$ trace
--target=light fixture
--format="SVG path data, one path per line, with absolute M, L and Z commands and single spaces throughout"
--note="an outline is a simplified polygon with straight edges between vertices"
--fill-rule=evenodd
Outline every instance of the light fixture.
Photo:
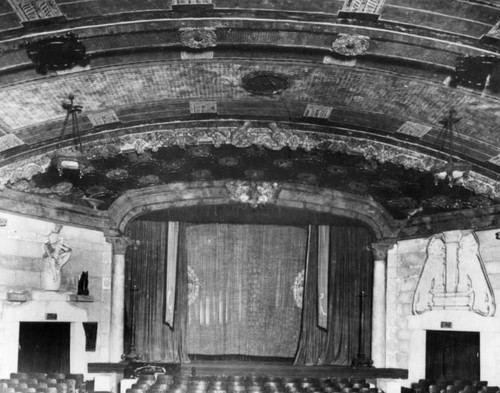
M 441 143 L 442 151 L 446 153 L 447 157 L 446 163 L 437 167 L 432 171 L 436 185 L 441 181 L 445 181 L 451 187 L 456 184 L 467 178 L 470 170 L 470 164 L 466 162 L 460 162 L 454 159 L 452 151 L 454 140 L 454 133 L 456 130 L 456 125 L 462 119 L 457 117 L 455 109 L 450 109 L 448 115 L 438 122 L 443 125 L 436 143 Z
M 88 160 L 83 156 L 81 139 L 78 124 L 77 114 L 81 113 L 83 106 L 74 104 L 74 97 L 71 93 L 68 98 L 71 102 L 63 102 L 62 107 L 67 111 L 60 137 L 60 141 L 64 140 L 67 124 L 70 117 L 71 117 L 73 135 L 76 139 L 76 148 L 74 151 L 61 153 L 60 151 L 56 151 L 54 158 L 55 164 L 60 176 L 62 176 L 64 170 L 79 171 L 79 177 L 83 176 L 85 167 L 88 165 Z

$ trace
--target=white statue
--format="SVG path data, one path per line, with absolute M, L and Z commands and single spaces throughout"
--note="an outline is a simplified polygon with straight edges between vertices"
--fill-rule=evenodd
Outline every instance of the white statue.
M 63 225 L 57 224 L 52 232 L 48 236 L 47 242 L 43 244 L 43 267 L 41 275 L 41 289 L 55 291 L 59 290 L 61 283 L 61 269 L 68 261 L 73 251 L 63 243 L 63 239 L 59 237 L 59 233 Z

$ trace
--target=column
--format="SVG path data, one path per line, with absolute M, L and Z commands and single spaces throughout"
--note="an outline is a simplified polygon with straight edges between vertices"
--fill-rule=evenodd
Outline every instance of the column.
M 374 258 L 373 285 L 372 310 L 372 335 L 371 356 L 374 367 L 382 368 L 386 368 L 386 263 L 388 250 L 394 246 L 395 241 L 390 239 L 371 244 Z
M 109 340 L 109 362 L 118 362 L 122 360 L 122 356 L 124 352 L 124 321 L 125 291 L 125 253 L 127 248 L 133 241 L 125 237 L 111 237 L 106 240 L 111 243 L 113 248 L 112 274 L 111 311 L 110 331 Z

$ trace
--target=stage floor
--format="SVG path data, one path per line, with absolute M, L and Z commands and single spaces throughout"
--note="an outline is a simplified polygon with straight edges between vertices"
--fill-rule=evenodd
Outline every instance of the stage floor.
M 148 365 L 163 367 L 170 373 L 175 374 L 180 373 L 184 375 L 211 376 L 246 376 L 250 375 L 263 376 L 290 377 L 330 378 L 337 377 L 353 377 L 371 379 L 408 379 L 408 370 L 404 369 L 364 367 L 336 366 L 325 365 L 323 366 L 296 366 L 290 363 L 278 362 L 260 362 L 229 360 L 219 361 L 211 360 L 209 361 L 193 361 L 190 363 L 181 364 L 150 362 L 118 363 L 88 363 L 88 372 L 93 373 L 107 373 L 112 372 L 123 375 L 126 369 Z

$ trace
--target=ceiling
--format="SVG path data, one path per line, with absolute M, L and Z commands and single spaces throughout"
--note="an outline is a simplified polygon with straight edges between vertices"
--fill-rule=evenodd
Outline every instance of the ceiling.
M 0 208 L 7 209 L 1 195 L 9 190 L 25 194 L 41 203 L 59 201 L 62 205 L 106 213 L 116 200 L 130 191 L 172 183 L 239 180 L 256 183 L 300 184 L 362 196 L 381 205 L 395 221 L 426 220 L 468 210 L 496 212 L 500 206 L 500 135 L 497 131 L 500 117 L 500 2 L 496 0 L 414 1 L 407 0 L 331 1 L 205 0 L 115 1 L 0 0 L 0 190 Z M 451 187 L 447 182 L 435 182 L 432 172 L 447 161 L 451 152 L 454 161 L 470 163 L 469 175 Z M 443 145 L 443 121 L 452 109 L 460 119 L 454 126 L 454 137 L 448 151 Z M 61 169 L 58 162 L 69 156 L 78 159 L 84 170 Z M 70 95 L 74 95 L 75 121 L 66 118 Z

